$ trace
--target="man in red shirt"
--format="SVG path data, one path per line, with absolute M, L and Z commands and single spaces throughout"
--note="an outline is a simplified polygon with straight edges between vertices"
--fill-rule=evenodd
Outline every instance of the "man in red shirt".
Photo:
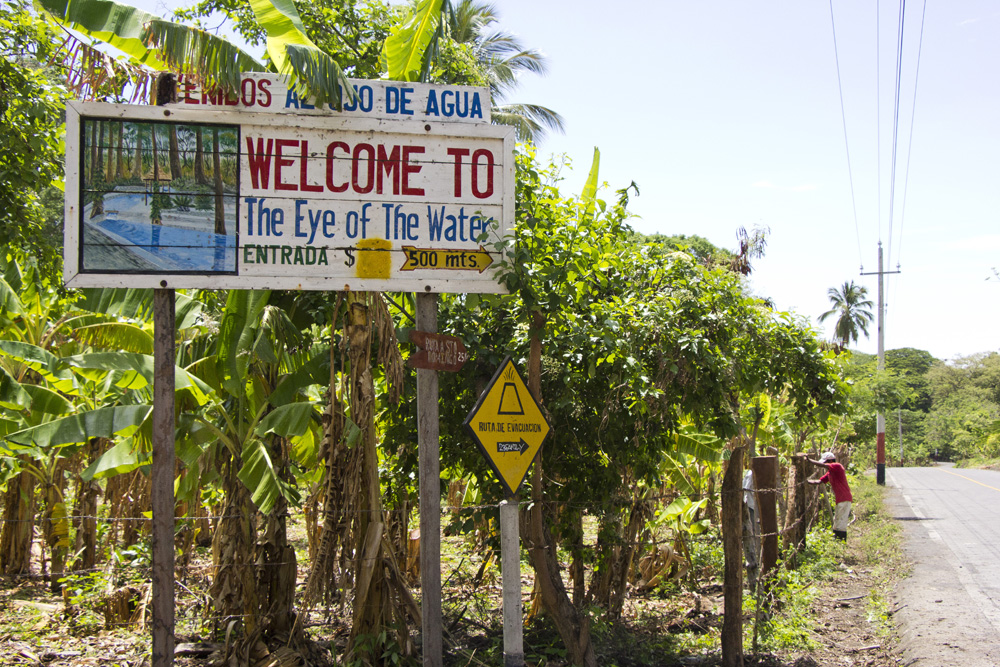
M 819 480 L 809 479 L 805 480 L 811 484 L 830 483 L 833 490 L 836 506 L 833 523 L 833 531 L 837 538 L 846 541 L 847 537 L 847 530 L 853 498 L 846 477 L 846 472 L 843 466 L 837 462 L 833 452 L 824 452 L 818 461 L 807 459 L 811 464 L 824 468 L 828 471 Z

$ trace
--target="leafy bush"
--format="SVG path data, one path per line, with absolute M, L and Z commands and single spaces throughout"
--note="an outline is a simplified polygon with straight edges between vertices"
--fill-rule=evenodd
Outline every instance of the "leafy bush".
M 175 195 L 172 199 L 172 207 L 178 211 L 183 212 L 189 211 L 192 205 L 193 201 L 191 197 L 187 195 Z

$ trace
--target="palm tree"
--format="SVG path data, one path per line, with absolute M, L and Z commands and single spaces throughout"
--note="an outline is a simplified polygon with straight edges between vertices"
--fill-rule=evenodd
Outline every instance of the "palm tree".
M 448 0 L 415 0 L 407 18 L 395 28 L 384 44 L 383 53 L 388 79 L 410 81 L 431 81 L 432 65 L 439 64 L 439 51 L 442 37 L 470 50 L 475 62 L 474 71 L 461 73 L 477 80 L 466 80 L 461 83 L 485 84 L 490 88 L 493 105 L 493 123 L 515 126 L 518 139 L 526 142 L 540 138 L 546 129 L 563 130 L 563 121 L 559 114 L 545 107 L 528 104 L 502 104 L 503 98 L 517 87 L 518 77 L 522 72 L 545 73 L 544 58 L 539 51 L 525 49 L 515 36 L 491 28 L 498 19 L 495 7 L 480 0 L 462 0 L 455 6 Z M 448 79 L 446 83 L 460 83 Z
M 494 122 L 515 127 L 519 139 L 523 141 L 540 139 L 547 129 L 563 131 L 563 119 L 557 112 L 539 105 L 518 103 L 501 104 L 503 100 L 517 88 L 519 74 L 527 72 L 541 75 L 546 73 L 545 56 L 536 50 L 525 48 L 515 35 L 492 28 L 499 18 L 494 4 L 477 0 L 461 0 L 449 15 L 448 32 L 453 41 L 470 47 L 483 76 L 487 81 L 495 106 L 493 112 Z
M 833 307 L 819 316 L 819 322 L 824 322 L 831 317 L 836 316 L 834 331 L 834 339 L 840 349 L 844 348 L 852 342 L 856 343 L 859 338 L 859 332 L 868 337 L 868 327 L 874 319 L 872 312 L 873 302 L 867 299 L 867 287 L 858 286 L 852 281 L 845 282 L 841 288 L 832 288 L 828 289 L 828 295 Z

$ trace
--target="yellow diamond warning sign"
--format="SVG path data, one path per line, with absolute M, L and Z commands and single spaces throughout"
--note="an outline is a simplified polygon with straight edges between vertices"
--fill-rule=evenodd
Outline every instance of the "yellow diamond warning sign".
M 515 495 L 523 482 L 528 469 L 538 453 L 550 430 L 549 424 L 511 359 L 506 357 L 480 399 L 467 418 L 465 424 L 478 444 L 509 495 Z

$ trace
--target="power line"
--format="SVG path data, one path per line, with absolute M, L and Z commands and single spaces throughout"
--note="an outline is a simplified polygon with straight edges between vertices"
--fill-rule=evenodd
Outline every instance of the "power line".
M 911 115 L 907 151 L 907 158 L 904 176 L 903 190 L 896 256 L 896 265 L 898 270 L 900 265 L 903 235 L 910 168 L 912 153 L 912 144 L 915 121 L 915 116 L 923 38 L 926 14 L 926 0 L 923 0 L 920 24 L 914 80 L 913 98 L 911 105 Z M 893 301 L 898 295 L 899 281 L 895 281 L 893 285 Z M 892 239 L 890 237 L 890 262 L 892 257 L 891 250 Z
M 896 56 L 896 65 L 894 93 L 893 128 L 891 157 L 889 207 L 888 255 L 891 263 L 892 251 L 892 232 L 894 209 L 894 197 L 896 181 L 896 174 L 899 119 L 902 63 L 905 28 L 905 0 L 900 0 L 900 7 L 898 23 L 898 30 Z
M 850 186 L 852 205 L 859 258 L 859 262 L 863 265 L 855 194 L 849 147 L 844 101 L 836 33 L 833 6 L 833 1 L 830 0 L 829 3 L 837 77 L 843 130 Z
M 908 184 L 910 165 L 912 154 L 912 144 L 920 66 L 922 50 L 922 43 L 924 31 L 926 10 L 926 0 L 923 3 L 918 44 L 913 96 L 907 154 L 907 161 L 904 179 L 904 183 L 899 234 L 899 243 L 897 249 L 897 264 L 901 257 L 903 224 L 905 219 L 906 203 L 908 188 Z
M 877 182 L 877 197 L 876 201 L 878 229 L 878 240 L 881 244 L 881 204 L 882 200 L 881 191 L 881 109 L 880 62 L 880 2 L 876 0 L 876 92 L 876 154 L 877 168 L 876 172 Z

